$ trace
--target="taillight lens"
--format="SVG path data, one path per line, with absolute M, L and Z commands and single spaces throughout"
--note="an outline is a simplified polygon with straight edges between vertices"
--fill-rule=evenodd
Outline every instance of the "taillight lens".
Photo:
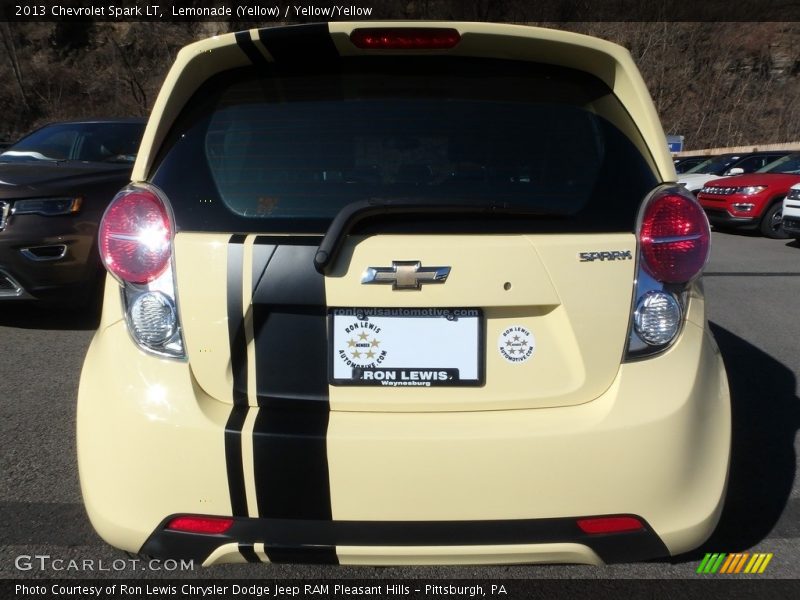
M 666 283 L 687 283 L 700 274 L 709 256 L 710 244 L 710 231 L 707 219 L 702 209 L 695 200 L 675 193 L 668 193 L 654 198 L 646 208 L 639 230 L 639 235 L 644 268 L 657 280 Z
M 397 50 L 412 50 L 443 49 L 452 48 L 460 42 L 461 37 L 457 30 L 450 28 L 360 28 L 353 30 L 350 36 L 351 41 L 356 47 L 364 49 Z
M 159 190 L 150 184 L 133 184 L 123 190 L 113 199 L 100 223 L 98 243 L 101 257 L 108 271 L 119 281 L 124 311 L 129 333 L 141 349 L 164 357 L 184 359 L 185 355 L 172 264 L 173 225 L 167 200 Z
M 634 323 L 635 331 L 644 342 L 651 346 L 661 346 L 669 343 L 677 334 L 680 329 L 683 316 L 681 307 L 677 298 L 672 294 L 662 291 L 649 291 L 642 296 L 637 303 L 634 313 Z
M 109 271 L 121 281 L 136 284 L 144 284 L 155 280 L 164 272 L 170 263 L 172 230 L 171 222 L 165 205 L 155 193 L 147 189 L 130 189 L 119 193 L 111 203 L 101 221 L 99 233 L 99 246 L 101 258 Z
M 633 517 L 606 517 L 579 519 L 577 522 L 578 527 L 585 533 L 590 534 L 603 534 L 639 531 L 644 529 L 644 525 L 637 519 Z
M 639 253 L 632 306 L 626 360 L 636 360 L 654 356 L 668 349 L 680 336 L 689 308 L 689 289 L 692 283 L 701 273 L 708 259 L 710 250 L 710 230 L 706 216 L 696 199 L 684 189 L 673 185 L 664 185 L 654 190 L 645 200 L 640 212 L 638 229 Z
M 225 533 L 233 524 L 233 519 L 229 518 L 193 516 L 183 516 L 174 518 L 166 525 L 166 529 L 176 531 L 192 533 L 207 534 L 211 535 Z

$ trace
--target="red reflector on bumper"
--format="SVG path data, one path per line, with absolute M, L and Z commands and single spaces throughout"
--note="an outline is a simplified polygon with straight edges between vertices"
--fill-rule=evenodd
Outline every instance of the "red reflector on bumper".
M 356 47 L 364 49 L 405 50 L 444 49 L 455 47 L 460 41 L 460 35 L 457 30 L 448 28 L 360 28 L 352 31 L 350 38 L 352 42 Z
M 182 516 L 173 519 L 167 524 L 166 529 L 185 532 L 204 534 L 220 534 L 230 529 L 233 523 L 233 519 L 227 518 L 205 517 Z
M 591 534 L 598 534 L 624 532 L 643 530 L 644 526 L 638 519 L 631 517 L 603 517 L 595 518 L 581 519 L 577 520 L 577 525 L 584 533 Z

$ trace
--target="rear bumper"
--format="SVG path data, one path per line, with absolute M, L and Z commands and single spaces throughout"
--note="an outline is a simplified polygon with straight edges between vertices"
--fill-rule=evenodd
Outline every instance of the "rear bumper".
M 733 228 L 740 228 L 744 229 L 757 227 L 759 222 L 759 216 L 747 217 L 735 217 L 726 210 L 722 209 L 713 209 L 703 207 L 711 225 Z
M 335 563 L 341 562 L 371 564 L 406 562 L 466 562 L 473 561 L 501 563 L 538 562 L 579 562 L 598 564 L 653 558 L 668 554 L 667 548 L 648 524 L 638 531 L 600 535 L 583 533 L 573 518 L 487 521 L 402 521 L 388 522 L 344 521 L 301 521 L 281 519 L 235 519 L 232 528 L 223 535 L 198 535 L 165 529 L 171 517 L 164 521 L 142 547 L 141 552 L 149 556 L 167 558 L 176 556 L 210 564 L 221 561 Z
M 785 232 L 791 236 L 800 237 L 800 215 L 788 214 L 784 212 L 782 225 Z
M 207 563 L 273 559 L 369 564 L 563 562 L 599 563 L 681 553 L 697 547 L 709 536 L 718 521 L 725 492 L 730 446 L 730 407 L 725 371 L 712 337 L 700 327 L 689 321 L 677 343 L 661 357 L 623 365 L 609 390 L 594 401 L 572 407 L 463 413 L 404 413 L 331 412 L 325 437 L 330 483 L 330 519 L 307 521 L 258 518 L 251 445 L 243 437 L 241 469 L 246 483 L 248 516 L 239 518 L 227 537 L 164 532 L 165 519 L 174 514 L 231 515 L 230 461 L 226 460 L 225 429 L 232 407 L 206 396 L 193 379 L 188 364 L 149 357 L 134 348 L 121 321 L 99 330 L 89 351 L 81 380 L 78 410 L 78 454 L 82 491 L 92 525 L 107 542 L 122 549 L 165 557 L 192 557 Z M 647 525 L 644 532 L 588 536 L 576 529 L 574 517 L 612 514 L 638 515 Z M 245 420 L 254 419 L 260 409 L 252 408 Z

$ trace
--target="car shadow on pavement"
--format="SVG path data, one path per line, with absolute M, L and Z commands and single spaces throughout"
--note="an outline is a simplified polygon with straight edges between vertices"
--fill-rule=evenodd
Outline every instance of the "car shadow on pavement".
M 96 305 L 79 308 L 63 308 L 55 306 L 44 306 L 31 303 L 4 303 L 0 312 L 0 327 L 10 327 L 26 329 L 63 330 L 96 330 L 99 323 L 99 311 Z
M 800 406 L 794 373 L 781 363 L 758 348 L 715 323 L 709 323 L 724 359 L 730 385 L 732 409 L 732 453 L 726 502 L 719 524 L 709 540 L 697 551 L 677 557 L 677 561 L 696 560 L 706 552 L 733 552 L 745 550 L 759 543 L 775 530 L 783 515 L 786 523 L 794 507 L 789 505 L 796 472 L 795 436 L 800 426 Z M 771 537 L 791 537 L 778 532 Z
M 756 238 L 763 237 L 763 234 L 757 229 L 722 228 L 718 227 L 712 227 L 712 231 L 723 234 L 741 237 Z

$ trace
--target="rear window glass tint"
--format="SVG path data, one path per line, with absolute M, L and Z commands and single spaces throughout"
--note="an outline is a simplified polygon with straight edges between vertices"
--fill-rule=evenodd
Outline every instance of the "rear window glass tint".
M 172 201 L 180 229 L 308 231 L 322 230 L 344 205 L 367 199 L 415 198 L 424 201 L 454 200 L 498 206 L 533 207 L 563 224 L 566 217 L 573 227 L 595 230 L 631 230 L 637 205 L 656 181 L 634 144 L 606 120 L 585 107 L 611 93 L 599 80 L 581 73 L 520 62 L 467 59 L 385 59 L 343 59 L 337 68 L 285 72 L 242 69 L 216 78 L 195 95 L 167 141 L 153 182 L 163 188 Z

